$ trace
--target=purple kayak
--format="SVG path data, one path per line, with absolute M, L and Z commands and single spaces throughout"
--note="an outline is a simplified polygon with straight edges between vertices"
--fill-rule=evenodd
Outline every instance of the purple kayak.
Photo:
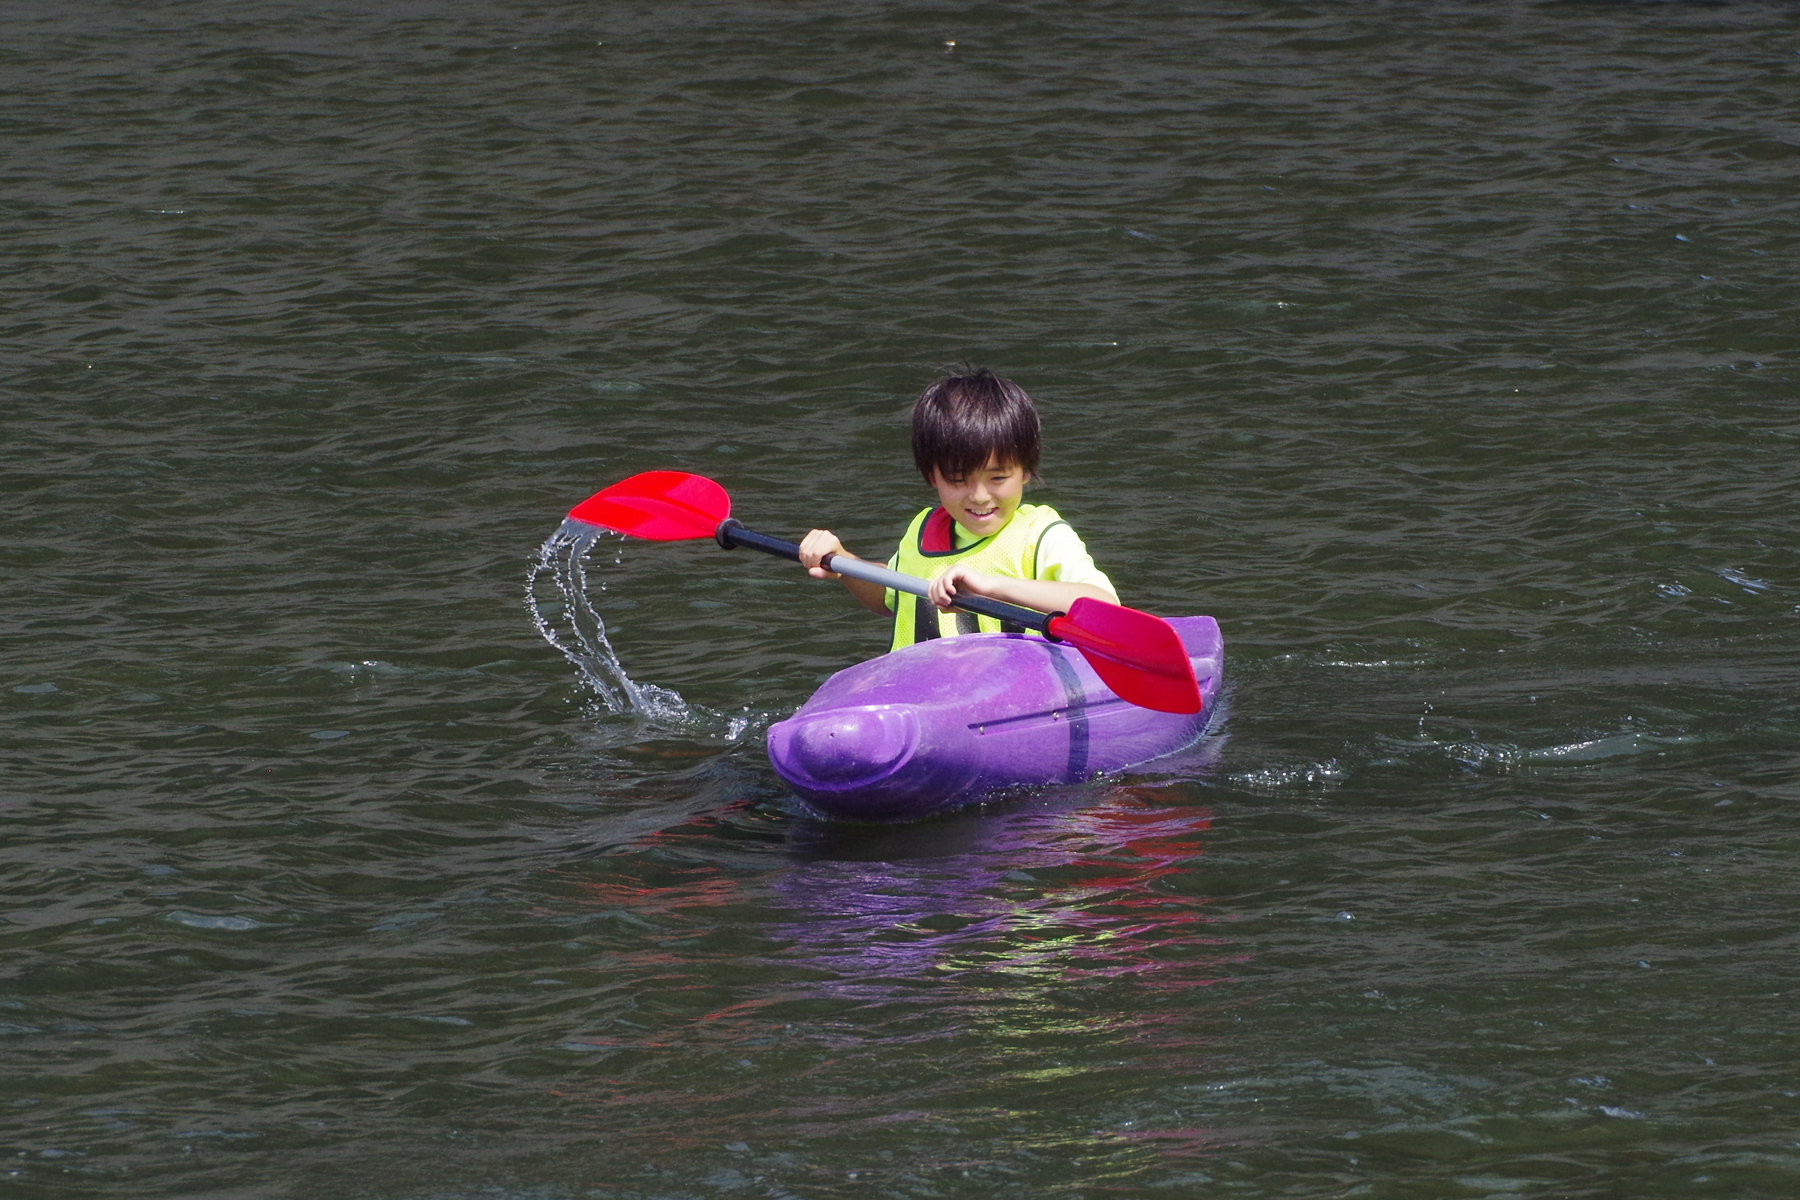
M 1222 668 L 1222 638 L 1213 617 L 1170 618 L 1193 665 L 1204 703 L 1199 714 L 1165 714 L 1126 703 L 1105 686 L 1077 650 L 1036 637 L 993 632 L 922 641 L 832 675 L 792 717 L 770 726 L 767 742 L 771 762 L 778 774 L 814 808 L 831 817 L 869 821 L 909 820 L 955 806 L 1000 788 L 1071 783 L 1126 769 L 1179 750 L 1197 740 L 1210 718 Z

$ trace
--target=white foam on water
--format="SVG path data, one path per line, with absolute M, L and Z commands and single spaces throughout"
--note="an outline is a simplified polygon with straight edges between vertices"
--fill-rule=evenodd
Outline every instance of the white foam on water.
M 1661 739 L 1635 732 L 1624 732 L 1617 734 L 1532 750 L 1526 756 L 1531 762 L 1544 763 L 1587 762 L 1654 751 L 1661 745 L 1672 739 Z
M 1377 738 L 1378 745 L 1394 752 L 1371 762 L 1392 767 L 1446 758 L 1449 764 L 1467 771 L 1508 773 L 1566 766 L 1578 766 L 1634 756 L 1663 752 L 1665 747 L 1689 743 L 1697 739 L 1686 735 L 1659 735 L 1641 731 L 1628 730 L 1556 745 L 1532 747 L 1511 743 L 1483 741 L 1474 737 L 1465 740 L 1443 741 L 1427 737 L 1409 739 Z
M 1301 764 L 1277 764 L 1232 776 L 1232 780 L 1254 791 L 1272 792 L 1300 785 L 1330 785 L 1343 781 L 1350 773 L 1335 759 L 1322 762 L 1312 762 Z
M 182 910 L 172 910 L 164 915 L 170 920 L 190 928 L 239 932 L 265 928 L 267 923 L 247 917 L 232 915 L 214 915 L 198 914 Z
M 1722 568 L 1717 573 L 1720 578 L 1740 586 L 1749 594 L 1756 594 L 1771 590 L 1772 586 L 1766 581 L 1752 577 L 1742 571 L 1735 568 Z

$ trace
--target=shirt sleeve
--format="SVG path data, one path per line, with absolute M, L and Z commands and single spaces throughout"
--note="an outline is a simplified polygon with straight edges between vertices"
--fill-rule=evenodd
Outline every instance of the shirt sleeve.
M 1036 562 L 1037 578 L 1061 582 L 1087 584 L 1098 587 L 1118 599 L 1117 592 L 1106 574 L 1097 567 L 1078 534 L 1068 524 L 1058 524 L 1045 531 L 1039 543 Z

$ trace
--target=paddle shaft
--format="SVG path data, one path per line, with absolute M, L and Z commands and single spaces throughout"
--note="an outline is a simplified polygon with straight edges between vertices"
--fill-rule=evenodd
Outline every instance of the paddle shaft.
M 848 556 L 829 555 L 820 564 L 827 570 L 915 596 L 928 597 L 928 581 Z M 1046 614 L 984 597 L 958 595 L 954 607 L 1041 632 L 1053 638 L 1050 626 L 1065 614 Z M 722 548 L 747 547 L 799 562 L 799 544 L 750 530 L 731 518 L 718 525 L 716 539 Z

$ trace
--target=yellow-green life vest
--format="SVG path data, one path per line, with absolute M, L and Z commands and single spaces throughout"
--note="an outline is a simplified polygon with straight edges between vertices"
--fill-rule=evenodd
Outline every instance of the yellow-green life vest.
M 893 569 L 929 580 L 956 564 L 966 564 L 983 573 L 1035 580 L 1038 550 L 1043 535 L 1053 526 L 1066 524 L 1050 506 L 1021 504 L 1004 528 L 990 537 L 959 549 L 955 545 L 955 523 L 943 507 L 925 509 L 915 516 L 901 541 Z M 891 649 L 942 636 L 979 632 L 1032 632 L 994 618 L 964 612 L 942 613 L 925 598 L 896 592 L 893 597 L 894 623 Z

